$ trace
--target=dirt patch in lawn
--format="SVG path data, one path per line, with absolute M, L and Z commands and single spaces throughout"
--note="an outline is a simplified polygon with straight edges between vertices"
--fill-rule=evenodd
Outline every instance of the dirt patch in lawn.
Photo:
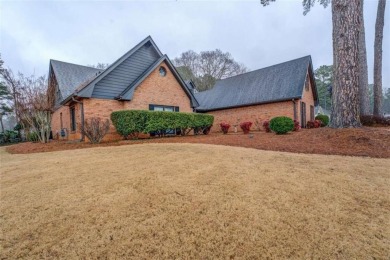
M 0 259 L 7 258 L 115 259 L 126 258 L 149 259 L 227 259 L 232 258 L 313 259 L 386 259 L 390 254 L 390 159 L 380 159 L 284 153 L 234 147 L 186 144 L 144 144 L 129 146 L 96 148 L 38 154 L 12 155 L 0 148 L 1 164 L 1 238 Z
M 52 142 L 48 144 L 30 143 L 23 143 L 7 147 L 7 151 L 11 153 L 25 153 L 46 152 L 63 150 L 67 150 L 100 146 L 114 146 L 145 143 L 199 143 L 225 145 L 253 148 L 264 150 L 284 151 L 289 152 L 317 154 L 349 155 L 354 156 L 366 156 L 380 158 L 390 158 L 390 127 L 364 127 L 356 129 L 333 129 L 329 128 L 309 129 L 305 129 L 285 135 L 278 135 L 271 133 L 257 132 L 247 135 L 240 133 L 232 133 L 225 135 L 218 133 L 205 136 L 193 136 L 177 137 L 155 138 L 131 141 L 123 141 L 104 143 L 97 145 L 93 145 L 85 143 Z

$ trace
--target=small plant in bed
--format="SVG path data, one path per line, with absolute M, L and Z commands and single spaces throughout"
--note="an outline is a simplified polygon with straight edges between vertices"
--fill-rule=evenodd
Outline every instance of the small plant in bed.
M 267 120 L 263 122 L 263 126 L 265 130 L 267 133 L 271 132 L 270 123 L 271 122 Z
M 252 122 L 243 122 L 240 124 L 240 128 L 243 130 L 244 134 L 248 134 L 250 131 L 251 125 L 252 127 Z
M 280 117 L 276 117 L 270 120 L 270 129 L 276 133 L 277 134 L 285 134 L 291 131 L 293 131 L 294 127 L 294 122 L 291 118 L 282 116 Z
M 329 116 L 321 114 L 320 114 L 316 116 L 315 119 L 316 120 L 320 120 L 321 122 L 321 127 L 324 127 L 328 125 L 329 123 Z
M 221 131 L 224 133 L 222 134 L 227 134 L 229 130 L 230 126 L 230 124 L 226 123 L 220 123 Z

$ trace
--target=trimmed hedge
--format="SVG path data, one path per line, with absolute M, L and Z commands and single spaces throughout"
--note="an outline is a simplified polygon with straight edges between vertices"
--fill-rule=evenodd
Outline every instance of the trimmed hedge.
M 323 123 L 321 123 L 321 127 L 324 127 L 328 125 L 329 123 L 329 116 L 321 114 L 317 115 L 315 118 L 315 120 L 319 120 Z
M 178 130 L 177 132 L 183 135 L 187 135 L 192 129 L 196 134 L 201 133 L 208 134 L 209 131 L 213 123 L 214 119 L 213 115 L 203 114 L 159 111 L 137 110 L 125 110 L 121 111 L 116 111 L 111 114 L 111 119 L 118 133 L 122 135 L 125 139 L 129 136 L 132 138 L 137 138 L 140 133 L 153 133 L 162 137 L 168 131 L 174 129 Z
M 271 119 L 269 126 L 271 130 L 275 132 L 277 134 L 285 134 L 288 132 L 292 131 L 294 128 L 294 122 L 291 118 L 283 116 L 279 117 L 276 117 Z

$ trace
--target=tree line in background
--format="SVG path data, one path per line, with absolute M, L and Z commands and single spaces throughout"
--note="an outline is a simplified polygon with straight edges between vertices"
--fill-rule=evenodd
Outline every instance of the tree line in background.
M 203 51 L 199 53 L 192 50 L 184 52 L 178 57 L 174 59 L 174 65 L 184 80 L 192 80 L 195 84 L 198 91 L 203 91 L 212 88 L 217 80 L 233 76 L 247 72 L 248 70 L 246 66 L 236 61 L 229 52 L 223 52 L 218 49 L 210 51 Z
M 319 102 L 319 106 L 320 106 L 327 111 L 331 111 L 332 97 L 332 92 L 333 70 L 333 65 L 323 65 L 316 69 L 314 73 L 318 95 Z M 384 88 L 382 95 L 382 111 L 386 114 L 390 114 L 390 88 Z M 374 84 L 368 84 L 368 95 L 367 93 L 369 107 L 368 105 L 367 111 L 368 115 L 373 114 L 374 106 Z

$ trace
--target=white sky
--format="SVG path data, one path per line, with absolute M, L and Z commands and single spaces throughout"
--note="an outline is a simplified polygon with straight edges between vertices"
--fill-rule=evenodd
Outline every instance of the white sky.
M 317 3 L 308 15 L 304 16 L 301 0 L 279 0 L 266 7 L 261 6 L 259 1 L 121 1 L 0 1 L 0 52 L 6 67 L 23 73 L 40 75 L 48 73 L 49 59 L 55 59 L 83 65 L 99 63 L 111 63 L 150 34 L 162 52 L 173 59 L 181 53 L 190 49 L 197 51 L 219 49 L 230 52 L 236 60 L 244 64 L 251 70 L 257 69 L 310 54 L 313 60 L 315 69 L 321 65 L 332 65 L 332 29 L 330 5 L 326 10 Z M 365 0 L 365 22 L 369 72 L 369 83 L 372 83 L 374 32 L 377 7 L 377 0 Z M 383 46 L 383 87 L 390 87 L 390 14 L 387 5 Z

